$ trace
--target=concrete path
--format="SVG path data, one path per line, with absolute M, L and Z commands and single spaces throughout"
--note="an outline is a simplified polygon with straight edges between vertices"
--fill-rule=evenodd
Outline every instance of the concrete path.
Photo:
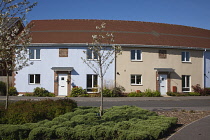
M 168 140 L 210 140 L 210 116 L 208 116 L 206 117 L 201 119 L 190 124 L 189 124 L 180 130 L 170 137 L 169 136 Z

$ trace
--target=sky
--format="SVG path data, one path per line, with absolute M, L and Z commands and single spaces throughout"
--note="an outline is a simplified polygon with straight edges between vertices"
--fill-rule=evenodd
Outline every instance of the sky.
M 38 5 L 31 11 L 27 15 L 27 21 L 29 22 L 32 20 L 60 19 L 93 19 L 116 20 L 123 20 L 136 21 L 153 22 L 162 23 L 175 24 L 195 27 L 202 28 L 210 30 L 210 0 L 29 0 L 32 2 L 38 2 Z

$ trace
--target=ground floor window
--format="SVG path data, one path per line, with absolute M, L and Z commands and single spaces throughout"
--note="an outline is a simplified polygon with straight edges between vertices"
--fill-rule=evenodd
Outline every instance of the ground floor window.
M 87 77 L 87 92 L 98 92 L 98 75 L 88 74 Z
M 188 75 L 182 75 L 182 91 L 185 92 L 189 92 L 190 90 L 190 76 Z
M 142 75 L 131 75 L 131 85 L 142 85 Z
M 29 84 L 40 84 L 40 74 L 29 74 Z

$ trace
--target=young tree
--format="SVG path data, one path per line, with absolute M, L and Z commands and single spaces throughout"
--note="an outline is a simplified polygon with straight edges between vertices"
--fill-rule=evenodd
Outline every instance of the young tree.
M 114 35 L 111 33 L 104 31 L 106 23 L 103 22 L 100 26 L 96 26 L 97 31 L 98 29 L 98 34 L 92 35 L 93 40 L 92 44 L 89 44 L 87 51 L 84 51 L 85 55 L 86 53 L 87 58 L 81 58 L 83 61 L 85 63 L 92 69 L 94 73 L 98 75 L 101 81 L 100 82 L 101 103 L 100 110 L 100 116 L 104 115 L 103 114 L 103 91 L 104 87 L 103 86 L 104 76 L 109 68 L 110 66 L 116 58 L 118 54 L 121 54 L 122 50 L 120 45 L 114 45 Z M 92 58 L 94 60 L 89 60 L 88 58 Z
M 5 109 L 9 108 L 8 107 L 8 100 L 9 96 L 8 92 L 9 88 L 9 75 L 15 71 L 22 69 L 24 67 L 29 65 L 27 62 L 28 59 L 27 54 L 28 54 L 27 47 L 30 43 L 31 41 L 30 30 L 32 26 L 32 24 L 24 28 L 23 22 L 26 22 L 26 14 L 38 3 L 30 3 L 29 0 L 1 0 L 0 3 L 0 69 L 5 71 L 6 72 L 7 80 L 6 101 Z

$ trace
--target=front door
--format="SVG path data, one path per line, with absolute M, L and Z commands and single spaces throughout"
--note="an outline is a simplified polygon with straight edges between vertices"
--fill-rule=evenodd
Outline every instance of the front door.
M 160 91 L 161 95 L 166 95 L 167 89 L 167 75 L 165 74 L 161 74 L 159 75 L 159 79 Z
M 67 96 L 68 84 L 67 85 L 68 74 L 59 74 L 58 77 L 58 82 L 59 80 L 58 87 L 58 95 L 61 96 Z

